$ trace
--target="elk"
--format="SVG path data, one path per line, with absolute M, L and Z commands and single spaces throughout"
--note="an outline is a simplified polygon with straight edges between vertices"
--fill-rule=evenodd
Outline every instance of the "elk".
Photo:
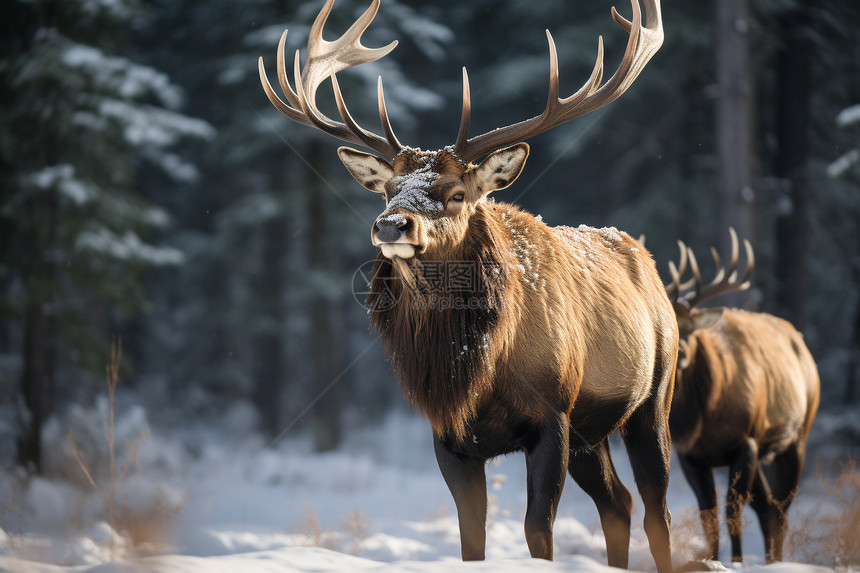
M 696 495 L 708 549 L 708 558 L 717 561 L 720 529 L 713 467 L 729 466 L 729 484 L 725 508 L 733 562 L 742 562 L 741 513 L 748 500 L 757 514 L 765 542 L 767 562 L 781 560 L 789 507 L 796 492 L 805 456 L 805 443 L 819 403 L 820 389 L 816 365 L 800 334 L 789 322 L 766 313 L 750 312 L 734 308 L 696 308 L 701 303 L 721 294 L 748 289 L 755 258 L 749 241 L 744 241 L 748 265 L 742 277 L 738 278 L 738 239 L 731 228 L 731 254 L 728 268 L 723 268 L 716 249 L 711 249 L 717 271 L 714 280 L 703 286 L 695 254 L 680 240 L 680 264 L 668 263 L 672 280 L 666 286 L 676 312 L 681 339 L 670 423 L 672 438 L 684 475 Z M 688 264 L 693 278 L 680 283 Z M 770 476 L 765 475 L 765 466 L 771 467 Z
M 670 455 L 668 419 L 679 339 L 674 314 L 650 254 L 637 242 L 614 228 L 552 227 L 513 205 L 492 201 L 490 193 L 510 186 L 520 173 L 530 150 L 526 139 L 606 105 L 626 91 L 661 44 L 663 36 L 659 0 L 645 0 L 645 18 L 634 0 L 632 23 L 612 9 L 612 17 L 630 36 L 618 70 L 603 84 L 602 38 L 593 72 L 580 91 L 560 99 L 556 47 L 547 30 L 550 56 L 549 97 L 542 114 L 477 136 L 468 137 L 471 112 L 469 80 L 464 67 L 462 113 L 455 144 L 432 152 L 401 145 L 390 126 L 380 77 L 377 102 L 384 137 L 359 127 L 346 107 L 335 73 L 385 56 L 397 43 L 373 50 L 361 45 L 361 36 L 378 11 L 378 0 L 337 41 L 323 41 L 321 32 L 334 0 L 328 0 L 311 27 L 304 68 L 296 52 L 293 89 L 284 64 L 285 30 L 277 52 L 277 74 L 286 102 L 276 94 L 259 59 L 260 80 L 271 103 L 290 119 L 374 152 L 370 153 L 342 146 L 337 153 L 347 169 L 363 187 L 384 197 L 387 206 L 372 224 L 371 242 L 379 248 L 367 301 L 371 325 L 379 334 L 406 399 L 430 420 L 437 463 L 457 506 L 463 560 L 485 558 L 487 500 L 485 464 L 489 458 L 516 451 L 525 452 L 528 489 L 524 531 L 531 556 L 553 558 L 552 529 L 567 472 L 596 502 L 606 539 L 609 565 L 627 567 L 632 497 L 617 476 L 609 454 L 608 435 L 621 430 L 645 508 L 645 528 L 659 572 L 672 570 L 666 496 Z M 329 78 L 341 121 L 324 116 L 315 104 L 317 87 Z

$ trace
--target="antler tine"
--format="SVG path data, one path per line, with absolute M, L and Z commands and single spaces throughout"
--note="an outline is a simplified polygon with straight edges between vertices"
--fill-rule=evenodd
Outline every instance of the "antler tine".
M 754 270 L 755 266 L 755 260 L 753 248 L 750 242 L 746 239 L 744 239 L 744 244 L 747 261 L 747 267 L 743 276 L 739 282 L 746 285 L 743 289 L 749 288 L 750 284 L 749 278 Z
M 384 98 L 382 78 L 380 74 L 378 78 L 377 86 L 378 98 L 378 110 L 380 117 L 380 119 L 386 138 L 393 149 L 399 150 L 404 147 L 399 141 L 395 135 L 389 120 Z
M 286 71 L 285 53 L 285 49 L 288 30 L 284 30 L 279 43 L 276 62 L 278 79 L 282 90 L 286 96 L 291 106 L 295 108 L 301 109 L 301 105 L 299 102 L 298 96 L 292 88 L 289 82 Z M 262 57 L 260 57 L 260 62 L 262 65 Z
M 717 282 L 722 280 L 725 274 L 725 270 L 722 265 L 720 256 L 716 248 L 711 246 L 710 250 L 714 263 L 716 273 L 715 277 L 712 282 Z
M 330 75 L 352 66 L 377 60 L 389 53 L 397 44 L 397 40 L 384 47 L 372 49 L 361 44 L 361 36 L 369 26 L 378 11 L 380 0 L 373 0 L 370 7 L 350 27 L 339 39 L 330 42 L 322 39 L 322 31 L 335 0 L 328 0 L 316 18 L 309 33 L 307 60 L 302 73 L 302 81 L 308 92 L 313 93 L 320 84 Z
M 730 225 L 729 229 L 731 250 L 730 251 L 730 259 L 728 268 L 726 272 L 728 276 L 728 281 L 734 281 L 737 275 L 738 255 L 738 240 L 736 232 Z
M 679 296 L 680 278 L 680 274 L 673 261 L 669 261 L 668 265 L 671 278 L 671 281 L 664 286 L 667 294 L 672 302 L 676 301 Z
M 364 129 L 353 119 L 346 106 L 335 74 L 350 67 L 380 59 L 396 47 L 397 40 L 381 48 L 368 48 L 361 43 L 361 36 L 371 23 L 379 9 L 379 0 L 373 0 L 370 6 L 349 28 L 341 37 L 333 41 L 325 41 L 322 36 L 323 29 L 334 4 L 334 0 L 327 0 L 314 21 L 309 32 L 305 64 L 300 68 L 300 52 L 296 51 L 294 63 L 294 91 L 287 76 L 284 54 L 287 31 L 281 36 L 277 58 L 278 77 L 280 85 L 289 103 L 284 103 L 274 91 L 268 80 L 261 56 L 258 65 L 263 89 L 271 102 L 279 111 L 294 121 L 314 127 L 339 139 L 369 148 L 388 159 L 392 158 L 403 149 L 391 127 L 385 107 L 380 81 L 378 92 L 380 118 L 385 138 Z M 342 122 L 333 120 L 321 113 L 316 105 L 316 91 L 327 78 L 331 78 L 333 92 Z
M 753 248 L 749 241 L 745 239 L 744 244 L 747 260 L 747 265 L 742 277 L 738 280 L 738 243 L 737 236 L 733 228 L 730 228 L 731 246 L 731 255 L 728 269 L 721 266 L 719 256 L 713 248 L 712 252 L 716 266 L 716 276 L 709 284 L 703 287 L 693 252 L 689 253 L 691 266 L 696 280 L 696 287 L 694 292 L 683 295 L 691 308 L 706 300 L 726 293 L 747 290 L 750 286 L 749 278 L 754 270 L 755 262 Z
M 266 74 L 262 56 L 258 60 L 258 69 L 263 89 L 271 103 L 282 113 L 292 120 L 306 125 L 313 126 L 313 123 L 300 111 L 301 105 L 296 105 L 297 109 L 291 107 L 282 101 L 275 92 L 270 83 Z M 290 96 L 295 96 L 295 105 L 298 104 L 298 100 L 287 81 L 288 90 L 284 90 L 292 105 L 294 103 Z M 283 57 L 279 53 L 279 66 L 278 73 L 280 78 L 283 68 Z M 286 38 L 286 30 L 282 36 L 282 43 Z M 284 78 L 286 76 L 284 71 Z
M 692 297 L 690 297 L 688 292 L 685 298 L 689 302 L 691 307 L 694 306 L 694 302 L 700 298 L 702 290 L 702 280 L 696 257 L 693 251 L 689 246 L 687 248 L 691 271 L 693 275 L 692 281 L 693 280 L 695 289 Z
M 555 45 L 549 30 L 546 30 L 551 52 L 551 87 L 547 110 L 552 106 L 553 109 L 574 108 L 597 91 L 603 78 L 604 64 L 604 47 L 602 35 L 598 37 L 598 48 L 594 67 L 588 79 L 578 91 L 564 99 L 558 98 L 559 86 L 557 54 Z M 570 118 L 576 117 L 588 112 L 584 112 Z
M 349 129 L 356 135 L 361 138 L 364 145 L 370 148 L 377 142 L 378 136 L 362 128 L 352 117 L 345 103 L 335 74 L 332 74 L 331 79 L 338 111 Z M 378 79 L 378 107 L 380 119 L 386 138 L 393 149 L 400 149 L 403 147 L 394 133 L 389 121 L 385 105 L 381 75 Z
M 673 302 L 679 299 L 684 292 L 694 286 L 696 279 L 695 275 L 682 284 L 681 280 L 686 272 L 690 259 L 688 255 L 688 248 L 683 241 L 677 240 L 680 254 L 679 262 L 676 268 L 674 261 L 669 261 L 670 273 L 672 277 L 672 281 L 664 285 L 667 293 Z
M 465 156 L 471 112 L 470 89 L 467 70 L 463 66 L 462 73 L 463 94 L 462 97 L 462 109 L 460 125 L 454 148 L 454 154 L 460 157 Z
M 378 136 L 364 129 L 355 122 L 346 105 L 335 74 L 331 74 L 331 80 L 334 94 L 339 113 L 350 131 L 360 137 L 363 145 L 371 148 L 375 142 L 374 138 Z
M 681 293 L 681 284 L 680 279 L 686 271 L 687 263 L 686 247 L 681 240 L 677 241 L 680 252 L 679 262 L 677 267 L 673 261 L 669 261 L 668 265 L 670 274 L 672 280 L 664 285 L 667 295 L 670 295 L 672 301 L 676 300 Z
M 645 25 L 643 26 L 639 0 L 631 0 L 633 15 L 632 22 L 625 19 L 613 8 L 611 14 L 616 23 L 629 34 L 626 50 L 619 67 L 606 83 L 600 87 L 603 71 L 603 47 L 602 36 L 598 42 L 598 52 L 594 68 L 590 77 L 576 93 L 562 100 L 558 96 L 559 87 L 557 53 L 551 34 L 547 30 L 550 58 L 549 91 L 547 104 L 543 113 L 532 118 L 467 139 L 470 112 L 469 91 L 465 74 L 463 111 L 455 152 L 465 162 L 471 162 L 496 149 L 535 136 L 556 126 L 591 112 L 615 100 L 629 88 L 662 44 L 663 34 L 660 0 L 644 0 L 645 10 Z

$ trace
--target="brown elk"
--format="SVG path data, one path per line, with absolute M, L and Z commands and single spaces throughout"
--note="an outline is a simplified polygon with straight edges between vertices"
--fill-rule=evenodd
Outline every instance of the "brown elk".
M 370 240 L 379 248 L 368 303 L 371 325 L 380 335 L 405 396 L 431 421 L 437 461 L 457 505 L 463 559 L 484 559 L 487 504 L 485 461 L 513 451 L 525 451 L 528 488 L 525 533 L 531 556 L 552 559 L 552 530 L 566 472 L 595 500 L 606 537 L 609 564 L 627 566 L 632 498 L 616 474 L 609 455 L 608 435 L 621 429 L 645 508 L 645 528 L 659 572 L 672 570 L 666 497 L 670 454 L 668 417 L 679 340 L 673 311 L 650 256 L 639 243 L 614 229 L 552 227 L 512 205 L 494 202 L 488 195 L 515 182 L 530 150 L 522 141 L 612 102 L 630 86 L 663 41 L 659 0 L 645 0 L 645 18 L 634 0 L 632 23 L 612 10 L 613 19 L 630 34 L 619 70 L 602 86 L 602 39 L 591 78 L 569 98 L 559 99 L 557 53 L 549 32 L 550 66 L 549 98 L 543 114 L 469 139 L 471 107 L 468 79 L 464 68 L 461 124 L 454 145 L 435 152 L 402 146 L 391 129 L 379 78 L 378 105 L 384 138 L 357 125 L 345 104 L 335 74 L 348 67 L 380 58 L 396 45 L 368 50 L 360 40 L 379 7 L 377 0 L 338 41 L 323 41 L 322 29 L 334 1 L 328 0 L 311 28 L 304 68 L 296 52 L 293 90 L 284 65 L 285 31 L 278 50 L 278 79 L 288 102 L 282 101 L 268 82 L 261 57 L 259 64 L 262 84 L 272 104 L 291 119 L 374 151 L 375 155 L 343 147 L 337 152 L 350 173 L 362 186 L 385 197 L 386 207 L 373 224 Z M 315 103 L 317 87 L 330 77 L 341 122 L 322 115 Z
M 738 278 L 738 241 L 734 230 L 730 228 L 732 248 L 728 269 L 723 268 L 716 249 L 712 249 L 717 276 L 704 286 L 693 251 L 679 241 L 681 252 L 679 265 L 669 264 L 672 281 L 665 286 L 675 306 L 681 338 L 675 388 L 670 418 L 672 438 L 684 475 L 695 493 L 708 546 L 708 558 L 717 560 L 719 544 L 719 516 L 712 468 L 729 465 L 729 483 L 725 508 L 733 561 L 742 561 L 741 514 L 747 500 L 757 514 L 765 541 L 766 561 L 781 560 L 789 506 L 797 489 L 805 455 L 805 443 L 819 403 L 819 380 L 816 365 L 799 332 L 788 322 L 768 314 L 729 308 L 696 308 L 701 302 L 725 293 L 747 289 L 755 261 L 751 245 L 745 240 L 747 267 L 742 277 Z M 689 262 L 693 277 L 682 284 L 681 279 Z M 766 476 L 764 466 L 771 466 L 770 476 Z

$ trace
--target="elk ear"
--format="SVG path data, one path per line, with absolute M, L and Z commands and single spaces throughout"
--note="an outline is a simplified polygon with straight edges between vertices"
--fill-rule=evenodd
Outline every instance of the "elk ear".
M 360 151 L 347 147 L 339 147 L 338 152 L 340 159 L 355 179 L 368 190 L 378 193 L 384 193 L 384 184 L 395 175 L 391 165 L 384 160 L 372 154 Z
M 693 330 L 705 329 L 710 327 L 717 323 L 721 318 L 725 309 L 722 307 L 713 308 L 697 309 L 689 315 Z
M 481 197 L 493 191 L 505 188 L 514 182 L 521 172 L 529 153 L 529 146 L 525 143 L 521 143 L 495 151 L 484 159 L 481 163 L 470 172 L 476 189 Z

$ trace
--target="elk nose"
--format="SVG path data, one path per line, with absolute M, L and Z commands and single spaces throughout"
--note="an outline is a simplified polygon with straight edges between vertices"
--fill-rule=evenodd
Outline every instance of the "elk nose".
M 395 242 L 408 230 L 410 225 L 408 220 L 402 214 L 392 214 L 387 216 L 379 218 L 375 224 L 375 232 L 377 240 L 381 242 Z

